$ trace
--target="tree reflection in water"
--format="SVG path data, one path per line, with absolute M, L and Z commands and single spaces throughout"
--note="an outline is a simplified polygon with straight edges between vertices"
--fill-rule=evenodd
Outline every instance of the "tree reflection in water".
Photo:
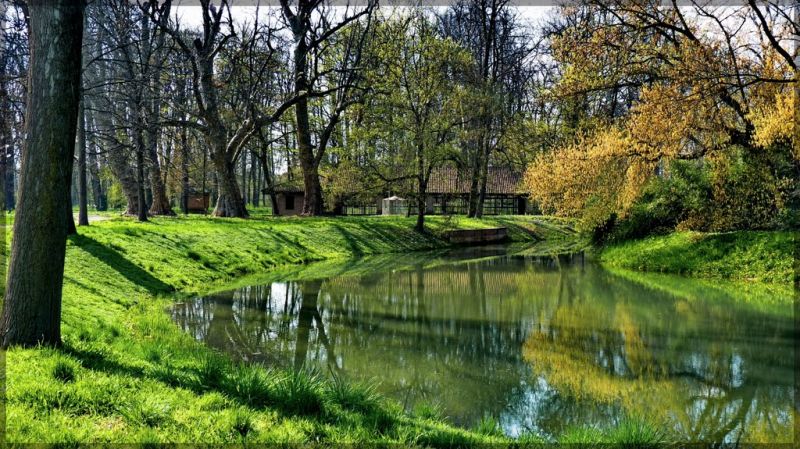
M 669 288 L 653 288 L 660 278 L 649 279 L 649 286 L 617 276 L 577 258 L 542 258 L 510 256 L 421 268 L 338 276 L 322 280 L 274 283 L 247 287 L 178 305 L 172 311 L 175 321 L 196 338 L 245 360 L 296 368 L 309 364 L 356 379 L 378 381 L 381 391 L 401 401 L 409 409 L 420 403 L 438 403 L 456 424 L 472 425 L 486 415 L 496 416 L 510 435 L 527 429 L 553 436 L 574 425 L 612 425 L 627 416 L 644 417 L 665 426 L 679 439 L 689 441 L 791 441 L 793 425 L 793 323 L 790 304 L 763 310 L 742 298 L 690 280 L 679 280 L 681 286 L 691 285 L 694 296 L 669 293 Z

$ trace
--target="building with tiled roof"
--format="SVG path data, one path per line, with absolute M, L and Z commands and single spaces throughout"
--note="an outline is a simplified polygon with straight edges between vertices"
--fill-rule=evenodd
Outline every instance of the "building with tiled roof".
M 467 172 L 461 172 L 453 167 L 445 167 L 434 170 L 431 174 L 427 190 L 428 197 L 426 202 L 428 206 L 428 213 L 437 214 L 466 214 L 468 206 L 471 179 Z M 527 196 L 522 188 L 522 175 L 506 167 L 489 167 L 487 172 L 486 195 L 483 211 L 485 215 L 510 214 L 524 214 L 527 209 Z

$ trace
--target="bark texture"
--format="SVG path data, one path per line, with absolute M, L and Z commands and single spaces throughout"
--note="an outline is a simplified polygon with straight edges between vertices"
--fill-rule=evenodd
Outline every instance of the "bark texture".
M 30 65 L 28 75 L 28 98 L 25 123 L 26 136 L 23 149 L 20 182 L 20 199 L 14 226 L 5 302 L 0 325 L 3 347 L 14 345 L 32 346 L 37 344 L 60 345 L 61 294 L 68 222 L 72 215 L 65 203 L 65 190 L 69 192 L 78 116 L 83 15 L 84 3 L 71 0 L 32 0 L 28 2 L 30 17 Z
M 87 180 L 86 140 L 85 115 L 83 100 L 81 102 L 79 110 L 76 149 L 78 152 L 78 166 L 79 170 L 78 177 L 79 217 L 78 222 L 78 226 L 89 226 L 88 215 Z

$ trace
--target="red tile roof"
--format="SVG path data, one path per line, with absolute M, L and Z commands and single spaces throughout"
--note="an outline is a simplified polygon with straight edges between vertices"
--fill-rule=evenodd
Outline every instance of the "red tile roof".
M 449 167 L 434 170 L 431 175 L 429 182 L 427 192 L 433 194 L 468 194 L 470 190 L 470 178 L 468 172 L 460 173 L 455 168 Z M 486 188 L 487 194 L 496 194 L 515 195 L 524 193 L 521 184 L 522 176 L 508 168 L 502 167 L 489 167 L 487 174 L 487 184 Z

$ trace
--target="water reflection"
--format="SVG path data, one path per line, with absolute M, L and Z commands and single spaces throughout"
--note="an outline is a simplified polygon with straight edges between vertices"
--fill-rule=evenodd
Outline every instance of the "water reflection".
M 554 436 L 572 425 L 611 425 L 626 416 L 643 416 L 663 424 L 682 441 L 791 441 L 794 337 L 790 304 L 764 309 L 711 287 L 692 285 L 694 295 L 671 294 L 669 288 L 655 288 L 604 271 L 579 257 L 542 258 L 509 256 L 470 262 L 460 257 L 457 263 L 314 280 L 256 285 L 178 305 L 172 311 L 175 321 L 196 338 L 245 360 L 290 367 L 309 364 L 356 379 L 379 379 L 381 391 L 401 401 L 409 409 L 420 403 L 438 403 L 457 425 L 472 425 L 485 415 L 496 416 L 510 435 L 527 429 Z M 693 281 L 681 280 L 684 287 Z

